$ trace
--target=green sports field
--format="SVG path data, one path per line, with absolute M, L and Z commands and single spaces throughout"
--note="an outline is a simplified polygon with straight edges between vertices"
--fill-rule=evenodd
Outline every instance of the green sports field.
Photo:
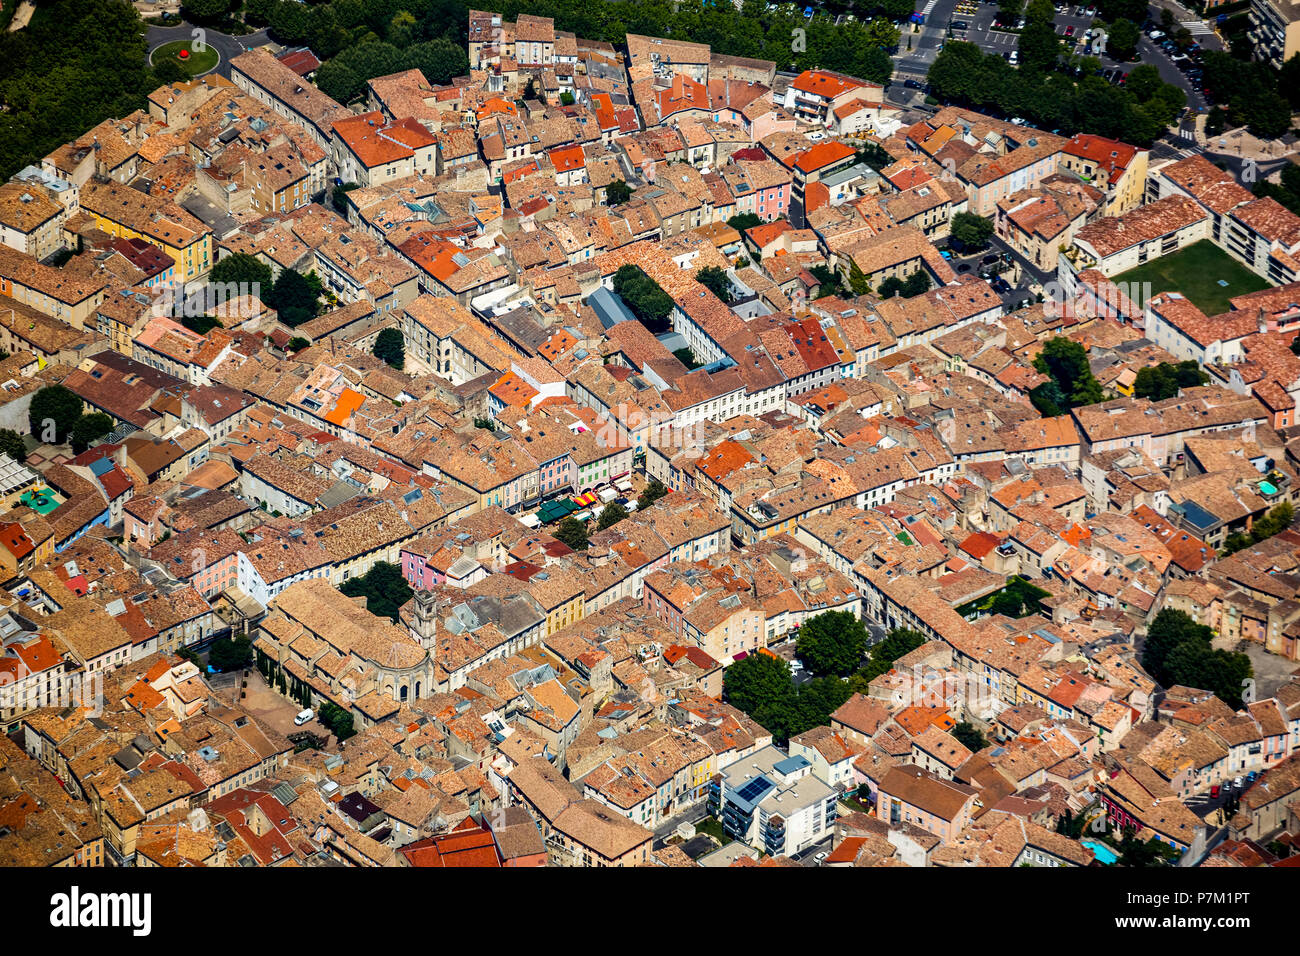
M 1209 316 L 1228 312 L 1230 298 L 1270 287 L 1267 282 L 1208 240 L 1202 240 L 1178 252 L 1153 261 L 1113 277 L 1112 281 L 1118 284 L 1128 283 L 1132 286 L 1150 282 L 1150 294 L 1171 291 L 1181 292 Z M 1146 296 L 1135 296 L 1130 292 L 1130 297 L 1145 301 Z M 1227 286 L 1219 285 L 1220 280 L 1227 281 Z

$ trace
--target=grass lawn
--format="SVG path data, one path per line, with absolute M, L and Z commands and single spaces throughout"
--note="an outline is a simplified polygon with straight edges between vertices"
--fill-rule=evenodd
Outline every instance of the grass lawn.
M 1137 284 L 1150 282 L 1150 294 L 1171 291 L 1181 292 L 1209 316 L 1217 315 L 1229 311 L 1229 298 L 1270 287 L 1266 281 L 1214 245 L 1210 240 L 1202 240 L 1184 249 L 1113 277 L 1112 282 Z M 1129 293 L 1130 298 L 1145 302 L 1145 297 Z M 1219 279 L 1228 282 L 1227 287 L 1218 285 Z
M 150 57 L 150 62 L 155 64 L 160 63 L 169 58 L 193 76 L 201 75 L 210 71 L 216 67 L 220 58 L 215 48 L 206 44 L 202 52 L 196 51 L 191 40 L 180 40 L 161 45 L 153 50 Z M 179 55 L 182 50 L 188 50 L 188 56 L 183 58 Z
M 720 821 L 712 817 L 706 817 L 706 818 L 694 824 L 697 833 L 704 833 L 714 837 L 724 846 L 732 841 L 731 837 L 725 833 Z

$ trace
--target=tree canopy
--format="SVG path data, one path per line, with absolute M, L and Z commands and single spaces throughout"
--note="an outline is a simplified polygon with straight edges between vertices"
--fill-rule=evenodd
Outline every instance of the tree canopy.
M 42 0 L 36 15 L 24 29 L 0 32 L 0 159 L 0 182 L 6 181 L 27 164 L 35 164 L 57 147 L 78 137 L 109 117 L 124 117 L 139 109 L 147 109 L 146 96 L 165 82 L 189 79 L 178 65 L 163 57 L 156 67 L 148 66 L 144 24 L 131 4 L 100 0 Z
M 834 677 L 819 677 L 797 687 L 793 683 L 789 666 L 784 660 L 768 653 L 754 653 L 728 667 L 724 674 L 723 694 L 727 701 L 742 710 L 773 735 L 775 742 L 784 743 L 791 737 L 817 726 L 829 724 L 831 714 L 852 696 L 849 687 L 842 679 Z
M 1160 137 L 1186 103 L 1183 91 L 1172 84 L 1147 85 L 1142 98 L 1126 86 L 1115 86 L 1096 74 L 1101 62 L 1090 57 L 1066 66 L 1016 69 L 996 53 L 985 53 L 979 46 L 965 41 L 948 40 L 927 73 L 932 94 L 945 102 L 1003 114 L 1024 116 L 1037 127 L 1066 135 L 1086 131 L 1146 147 Z M 1042 60 L 1046 59 L 1047 46 L 1044 41 Z
M 576 551 L 586 550 L 588 546 L 588 537 L 585 523 L 571 517 L 566 517 L 558 525 L 551 535 Z
M 1193 359 L 1177 363 L 1162 363 L 1139 370 L 1134 382 L 1134 395 L 1139 398 L 1146 398 L 1158 401 L 1176 396 L 1181 389 L 1198 386 L 1209 382 L 1209 377 Z
M 339 588 L 342 593 L 350 597 L 364 596 L 367 601 L 367 610 L 378 617 L 387 617 L 396 623 L 399 618 L 399 609 L 413 596 L 413 591 L 397 565 L 387 562 L 376 562 L 366 574 L 345 580 Z
M 107 414 L 100 412 L 94 412 L 81 416 L 72 427 L 69 440 L 74 454 L 79 454 L 87 449 L 91 443 L 109 434 L 113 428 L 113 419 Z
M 967 212 L 958 212 L 950 218 L 950 233 L 952 238 L 965 251 L 977 251 L 986 247 L 994 232 L 994 224 L 989 218 Z
M 64 385 L 50 385 L 42 388 L 33 395 L 29 409 L 29 422 L 31 434 L 40 441 L 61 444 L 67 440 L 73 428 L 82 415 L 83 400 Z
M 209 274 L 209 284 L 229 284 L 245 286 L 248 292 L 264 300 L 272 288 L 272 273 L 271 268 L 251 254 L 243 253 L 235 253 L 221 259 L 214 265 Z
M 20 463 L 24 461 L 27 455 L 24 438 L 20 433 L 12 429 L 4 428 L 0 430 L 0 452 Z
M 1075 407 L 1097 403 L 1103 400 L 1102 388 L 1090 369 L 1084 347 L 1079 343 L 1065 337 L 1058 336 L 1048 340 L 1034 361 L 1034 368 L 1052 380 L 1031 390 L 1030 399 L 1043 417 L 1056 417 Z
M 706 287 L 723 303 L 730 305 L 734 299 L 730 281 L 723 270 L 715 266 L 707 266 L 697 271 L 695 276 L 696 280 Z
M 611 502 L 603 508 L 597 521 L 597 530 L 602 531 L 627 518 L 630 514 L 625 507 L 615 502 Z
M 404 348 L 404 338 L 400 328 L 385 328 L 377 335 L 373 350 L 373 354 L 394 368 L 400 370 L 404 368 L 405 361 Z
M 676 306 L 673 300 L 653 279 L 637 266 L 629 264 L 620 267 L 614 275 L 613 290 L 622 299 L 634 316 L 652 332 L 658 334 L 669 330 L 671 314 Z
M 826 611 L 805 620 L 800 629 L 797 641 L 797 651 L 800 658 L 813 674 L 820 676 L 830 675 L 846 676 L 856 670 L 861 664 L 867 641 L 867 631 L 857 616 L 850 611 Z
M 1180 685 L 1209 690 L 1234 709 L 1242 707 L 1246 681 L 1254 675 L 1249 657 L 1243 653 L 1211 648 L 1213 632 L 1207 625 L 1198 624 L 1182 610 L 1163 608 L 1148 627 L 1142 650 L 1142 665 L 1153 678 L 1165 688 Z
M 319 300 L 322 290 L 321 284 L 314 272 L 304 275 L 288 268 L 282 270 L 273 285 L 267 303 L 277 310 L 279 320 L 292 328 L 307 322 L 318 314 L 320 309 Z
M 621 180 L 614 180 L 607 185 L 606 190 L 606 201 L 609 206 L 616 206 L 625 203 L 631 198 L 633 191 L 625 181 Z
M 638 510 L 643 510 L 651 506 L 658 500 L 669 493 L 667 488 L 657 478 L 650 481 L 639 496 L 637 500 Z

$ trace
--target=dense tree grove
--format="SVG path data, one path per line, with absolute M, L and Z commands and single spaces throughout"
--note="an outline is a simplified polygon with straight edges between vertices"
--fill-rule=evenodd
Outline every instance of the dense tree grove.
M 1300 92 L 1296 84 L 1300 65 L 1293 56 L 1280 72 L 1260 62 L 1239 59 L 1230 54 L 1217 51 L 1206 51 L 1203 62 L 1203 79 L 1213 102 L 1226 108 L 1225 120 L 1228 126 L 1246 126 L 1252 134 L 1265 138 L 1279 137 L 1290 128 L 1292 110 L 1300 107 Z
M 1159 612 L 1148 629 L 1142 651 L 1142 665 L 1152 677 L 1165 688 L 1180 685 L 1209 690 L 1234 709 L 1241 708 L 1248 680 L 1254 675 L 1249 657 L 1243 653 L 1211 648 L 1213 633 L 1210 627 L 1197 623 L 1183 611 L 1166 608 Z
M 0 34 L 0 181 L 6 180 L 24 166 L 35 163 L 59 145 L 76 138 L 107 118 L 125 116 L 146 106 L 146 96 L 163 83 L 189 79 L 178 65 L 168 62 L 149 68 L 144 26 L 134 8 L 124 0 L 44 0 L 25 29 Z

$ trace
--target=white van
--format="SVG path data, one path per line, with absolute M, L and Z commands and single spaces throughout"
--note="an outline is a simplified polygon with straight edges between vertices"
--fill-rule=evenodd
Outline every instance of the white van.
M 314 719 L 314 712 L 310 709 L 304 709 L 298 713 L 294 719 L 294 725 L 301 726 Z

